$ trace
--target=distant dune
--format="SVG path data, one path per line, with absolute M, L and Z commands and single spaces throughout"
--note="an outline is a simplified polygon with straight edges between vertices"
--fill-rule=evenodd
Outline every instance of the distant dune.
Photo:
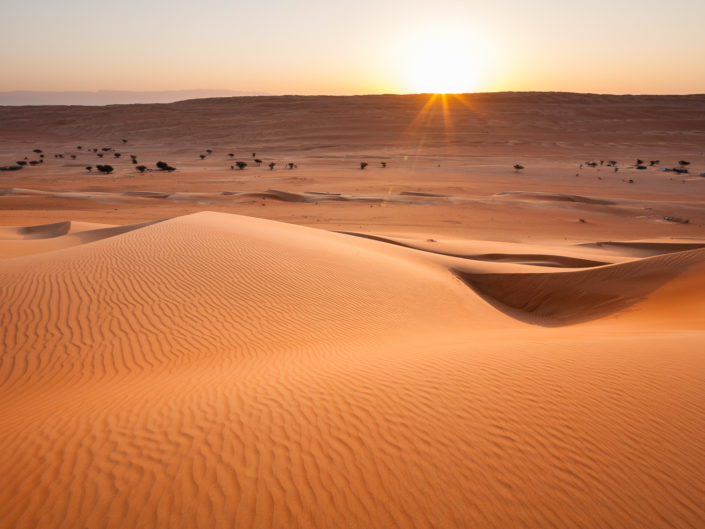
M 626 142 L 652 150 L 664 144 L 676 144 L 679 149 L 693 144 L 699 153 L 705 148 L 697 142 L 705 126 L 705 95 L 683 96 L 621 96 L 565 93 L 519 93 L 507 92 L 431 98 L 427 95 L 297 96 L 224 97 L 186 100 L 166 105 L 123 105 L 104 107 L 0 107 L 0 139 L 15 140 L 19 134 L 38 126 L 67 141 L 119 141 L 119 137 L 129 137 L 135 145 L 168 147 L 175 144 L 236 149 L 240 146 L 266 152 L 289 150 L 298 156 L 331 153 L 379 152 L 386 149 L 407 154 L 437 152 L 461 155 L 510 155 L 531 154 L 531 148 L 550 155 L 569 153 L 582 156 L 603 155 Z

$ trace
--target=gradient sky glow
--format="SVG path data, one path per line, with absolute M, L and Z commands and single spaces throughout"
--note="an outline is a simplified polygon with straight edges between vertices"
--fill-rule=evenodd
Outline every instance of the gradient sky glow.
M 240 0 L 123 0 L 119 2 L 88 0 L 8 0 L 0 9 L 5 24 L 0 35 L 0 90 L 158 90 L 212 88 L 287 94 L 340 94 L 527 90 L 614 93 L 705 93 L 705 0 L 532 0 L 461 1 L 457 0 L 360 0 L 340 3 L 328 0 Z

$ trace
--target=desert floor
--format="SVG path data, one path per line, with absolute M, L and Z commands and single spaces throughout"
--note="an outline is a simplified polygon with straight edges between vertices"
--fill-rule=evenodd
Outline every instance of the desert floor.
M 95 107 L 0 107 L 0 167 L 28 162 L 20 171 L 0 171 L 0 528 L 583 527 L 705 527 L 705 177 L 705 96 L 620 96 L 508 93 L 461 96 L 267 97 L 197 100 L 172 104 Z M 112 164 L 112 174 L 97 173 L 97 164 Z M 155 162 L 165 161 L 177 170 L 158 171 Z M 684 159 L 688 173 L 669 172 Z

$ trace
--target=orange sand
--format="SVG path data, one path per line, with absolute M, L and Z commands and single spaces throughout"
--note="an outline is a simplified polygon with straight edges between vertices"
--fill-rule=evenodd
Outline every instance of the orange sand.
M 45 164 L 0 176 L 0 528 L 388 527 L 705 527 L 705 347 L 705 177 L 705 160 L 698 150 L 705 97 L 624 98 L 559 94 L 497 94 L 448 100 L 446 120 L 439 101 L 420 115 L 427 98 L 390 96 L 362 98 L 250 98 L 125 107 L 0 108 L 0 166 L 44 150 Z M 630 167 L 638 156 L 671 167 L 681 158 L 693 161 L 688 176 Z M 137 154 L 141 162 L 169 161 L 178 171 L 136 173 L 127 154 Z M 125 155 L 101 160 L 75 146 L 112 146 Z M 81 167 L 103 162 L 117 167 L 114 176 L 90 175 Z M 577 167 L 591 159 L 620 159 L 620 169 Z M 230 171 L 229 151 L 251 164 L 243 171 Z M 690 220 L 687 224 L 665 221 L 664 215 Z M 252 168 L 252 151 L 266 162 Z M 527 166 L 520 174 L 510 167 L 517 161 Z

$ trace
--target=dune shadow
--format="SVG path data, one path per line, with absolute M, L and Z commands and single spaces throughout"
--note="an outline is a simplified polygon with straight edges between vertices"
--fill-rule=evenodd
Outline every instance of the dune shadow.
M 466 254 L 449 252 L 438 249 L 423 248 L 408 244 L 388 238 L 356 232 L 336 231 L 338 233 L 359 237 L 424 252 L 451 257 L 478 261 L 523 264 L 533 266 L 565 268 L 585 268 L 601 266 L 608 264 L 607 262 L 553 254 L 515 253 L 500 253 Z
M 531 324 L 552 327 L 559 327 L 599 319 L 624 310 L 644 299 L 652 292 L 684 272 L 693 265 L 705 262 L 705 250 L 692 250 L 595 268 L 587 270 L 531 273 L 470 273 L 457 270 L 451 270 L 459 279 L 495 308 L 516 319 Z

